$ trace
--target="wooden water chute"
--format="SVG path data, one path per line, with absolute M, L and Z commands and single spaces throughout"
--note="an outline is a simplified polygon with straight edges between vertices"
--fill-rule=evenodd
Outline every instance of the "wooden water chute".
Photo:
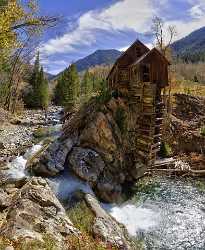
M 131 45 L 126 52 L 124 52 L 114 65 L 108 77 L 108 84 L 111 91 L 116 92 L 121 96 L 127 98 L 129 105 L 129 124 L 128 131 L 130 136 L 130 140 L 133 153 L 137 162 L 140 158 L 142 162 L 148 166 L 153 166 L 157 156 L 158 151 L 159 153 L 161 142 L 161 136 L 165 106 L 164 99 L 162 95 L 165 91 L 164 90 L 168 85 L 168 67 L 170 64 L 166 58 L 155 48 L 151 50 L 148 48 L 138 40 L 133 44 Z

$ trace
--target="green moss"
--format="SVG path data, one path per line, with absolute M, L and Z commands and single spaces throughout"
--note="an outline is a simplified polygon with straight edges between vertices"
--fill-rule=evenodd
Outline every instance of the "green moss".
M 195 183 L 195 185 L 200 192 L 205 192 L 205 182 L 201 180 L 197 180 Z
M 200 134 L 203 136 L 205 136 L 205 126 L 201 128 Z
M 68 216 L 73 223 L 75 227 L 79 229 L 82 234 L 80 238 L 73 235 L 68 238 L 68 245 L 70 246 L 74 246 L 77 248 L 70 248 L 73 249 L 88 250 L 92 249 L 99 250 L 106 250 L 108 249 L 113 250 L 117 250 L 117 249 L 104 243 L 99 239 L 94 238 L 92 232 L 92 227 L 94 220 L 94 216 L 92 212 L 88 207 L 84 201 L 80 201 L 82 202 L 79 202 L 72 208 L 67 211 Z
M 159 156 L 163 158 L 166 158 L 171 156 L 172 154 L 172 150 L 169 144 L 168 144 L 164 142 L 162 142 L 160 149 Z

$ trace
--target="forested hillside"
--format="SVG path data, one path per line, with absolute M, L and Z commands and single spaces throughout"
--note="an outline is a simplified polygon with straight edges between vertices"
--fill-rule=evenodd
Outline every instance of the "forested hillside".
M 180 40 L 173 43 L 172 46 L 171 46 L 175 54 L 180 58 L 187 62 L 194 62 L 205 61 L 205 27 L 202 28 L 197 30 L 193 32 L 184 38 Z

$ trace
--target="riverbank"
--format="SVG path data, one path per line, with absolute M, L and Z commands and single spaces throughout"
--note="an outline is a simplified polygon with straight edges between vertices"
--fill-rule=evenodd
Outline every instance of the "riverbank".
M 44 128 L 58 123 L 60 118 L 60 113 L 62 112 L 62 108 L 57 106 L 49 106 L 47 113 L 47 119 L 45 119 L 45 113 L 41 110 L 24 110 L 20 116 L 16 117 L 12 117 L 11 115 L 4 113 L 4 116 L 2 115 L 3 120 L 1 120 L 0 125 L 0 160 L 1 164 L 12 160 L 16 156 L 25 152 L 27 148 L 31 147 L 33 143 L 34 139 L 33 134 L 36 130 L 40 128 Z

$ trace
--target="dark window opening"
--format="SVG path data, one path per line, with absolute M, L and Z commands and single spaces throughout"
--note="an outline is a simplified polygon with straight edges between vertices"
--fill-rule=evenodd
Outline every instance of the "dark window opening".
M 136 56 L 139 57 L 141 56 L 141 50 L 138 48 L 136 48 Z
M 150 82 L 150 69 L 148 65 L 143 65 L 142 68 L 142 78 L 143 82 Z

